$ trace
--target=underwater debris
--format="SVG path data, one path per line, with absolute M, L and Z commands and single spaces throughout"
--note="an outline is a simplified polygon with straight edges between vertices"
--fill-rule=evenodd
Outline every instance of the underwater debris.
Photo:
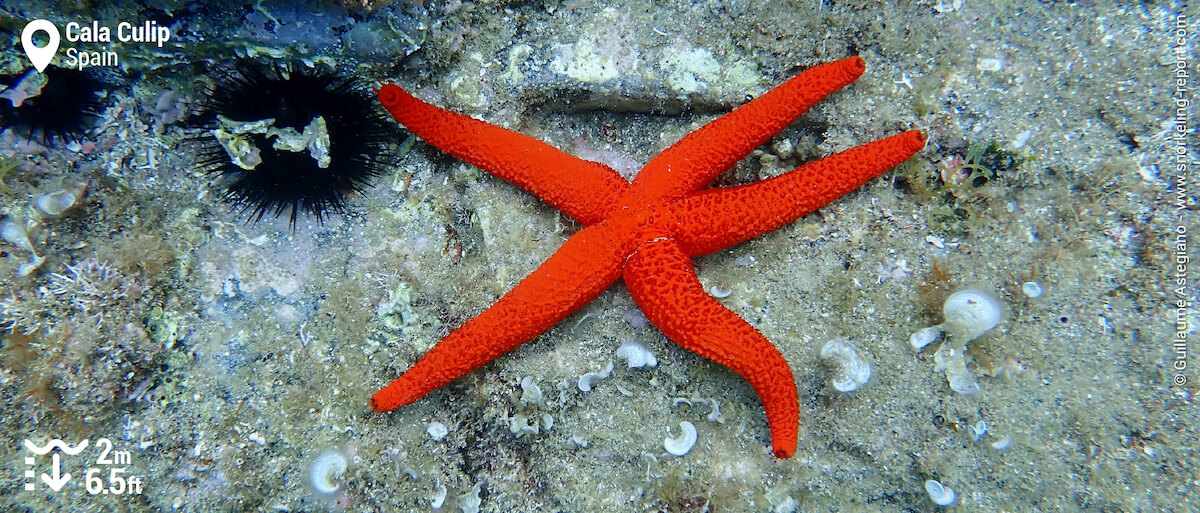
M 536 420 L 531 422 L 529 418 L 523 414 L 515 414 L 509 420 L 509 428 L 510 432 L 518 437 L 524 436 L 525 434 L 536 435 L 540 433 L 539 427 Z
M 26 100 L 40 95 L 47 82 L 47 77 L 45 74 L 36 72 L 32 69 L 28 69 L 15 83 L 0 92 L 0 99 L 7 99 L 13 108 L 21 108 Z
M 443 423 L 437 422 L 433 422 L 428 425 L 426 432 L 434 441 L 441 441 L 448 433 L 448 428 Z
M 522 394 L 519 400 L 521 404 L 540 404 L 543 400 L 543 394 L 539 386 L 535 383 L 533 378 L 529 376 L 523 378 L 520 384 L 522 390 Z
M 42 329 L 41 311 L 34 303 L 18 296 L 13 292 L 6 296 L 0 297 L 0 329 L 10 334 L 30 335 Z
M 10 218 L 6 218 L 0 221 L 0 238 L 19 248 L 31 252 L 30 261 L 19 266 L 17 271 L 17 275 L 23 277 L 29 275 L 38 268 L 45 262 L 46 258 L 37 254 L 24 225 L 17 222 Z
M 627 341 L 620 346 L 616 353 L 617 357 L 625 359 L 629 368 L 656 367 L 658 362 L 654 354 L 637 341 Z
M 81 315 L 95 321 L 96 326 L 100 326 L 105 318 L 111 315 L 111 311 L 118 308 L 127 300 L 138 301 L 147 288 L 135 277 L 126 277 L 114 266 L 108 262 L 89 258 L 72 264 L 63 264 L 65 273 L 51 273 L 48 290 L 50 294 L 67 302 Z
M 973 376 L 966 367 L 964 349 L 953 347 L 952 342 L 946 341 L 934 355 L 935 367 L 935 372 L 944 372 L 950 388 L 957 393 L 968 395 L 979 393 L 983 390 Z
M 833 371 L 830 377 L 830 383 L 836 391 L 846 393 L 854 391 L 867 383 L 871 375 L 871 369 L 869 363 L 860 357 L 858 349 L 844 337 L 827 342 L 821 350 L 820 357 L 832 363 Z
M 910 345 L 918 351 L 931 343 L 944 333 L 948 336 L 934 355 L 935 371 L 944 371 L 951 389 L 961 394 L 974 394 L 982 390 L 966 366 L 965 352 L 967 344 L 994 328 L 1003 317 L 1004 309 L 1002 301 L 990 290 L 980 287 L 972 287 L 955 292 L 948 297 L 943 306 L 944 323 L 916 331 L 910 338 Z
M 482 502 L 482 500 L 479 495 L 482 486 L 482 482 L 477 482 L 472 489 L 458 496 L 458 503 L 463 513 L 478 513 Z
M 680 404 L 686 404 L 690 406 L 694 404 L 707 404 L 711 405 L 711 409 L 709 413 L 705 418 L 710 422 L 723 423 L 725 419 L 721 418 L 719 405 L 718 401 L 714 399 L 694 398 L 684 398 L 675 398 L 672 403 L 672 406 L 677 406 Z

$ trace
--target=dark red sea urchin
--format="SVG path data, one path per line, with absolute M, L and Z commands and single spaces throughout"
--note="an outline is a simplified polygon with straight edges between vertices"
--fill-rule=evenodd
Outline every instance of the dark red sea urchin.
M 363 192 L 390 162 L 391 148 L 399 130 L 375 100 L 365 82 L 328 70 L 242 61 L 218 73 L 199 114 L 207 130 L 202 136 L 198 168 L 221 177 L 222 198 L 249 214 L 249 221 L 258 221 L 268 212 L 278 217 L 287 210 L 293 230 L 300 212 L 308 212 L 321 223 L 329 211 L 345 213 L 346 195 Z M 237 149 L 244 151 L 244 159 L 235 155 Z

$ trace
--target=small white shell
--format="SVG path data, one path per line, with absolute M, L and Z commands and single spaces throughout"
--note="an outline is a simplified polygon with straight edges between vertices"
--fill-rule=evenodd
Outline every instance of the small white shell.
M 471 490 L 458 496 L 458 504 L 463 513 L 478 513 L 482 501 L 479 495 L 482 486 L 482 482 L 477 482 Z
M 986 421 L 981 420 L 973 425 L 969 425 L 967 430 L 973 441 L 977 442 L 981 440 L 988 431 L 988 425 Z
M 935 341 L 943 332 L 942 325 L 935 325 L 920 330 L 911 335 L 910 340 L 910 344 L 915 351 L 918 351 Z
M 37 254 L 33 246 L 24 227 L 17 223 L 10 220 L 4 220 L 0 225 L 0 237 L 17 247 L 31 252 Z
M 977 69 L 981 71 L 1000 71 L 1004 66 L 1005 62 L 1003 59 L 995 58 L 979 58 L 977 61 Z
M 687 421 L 682 421 L 679 425 L 682 432 L 678 438 L 669 438 L 664 439 L 664 448 L 669 453 L 676 456 L 682 456 L 689 452 L 695 444 L 697 440 L 697 431 L 693 424 Z
M 431 422 L 427 428 L 427 434 L 435 441 L 441 441 L 448 433 L 448 427 L 439 422 Z
M 326 495 L 336 492 L 342 484 L 338 481 L 348 468 L 348 462 L 345 456 L 337 451 L 331 451 L 322 454 L 315 459 L 310 472 L 310 483 L 317 492 Z
M 1037 298 L 1044 294 L 1044 289 L 1038 282 L 1030 281 L 1022 283 L 1021 288 L 1023 294 L 1030 298 Z
M 1003 451 L 1009 449 L 1013 442 L 1013 438 L 1011 434 L 1010 434 L 997 441 L 990 443 L 991 447 L 999 451 Z
M 952 505 L 956 499 L 956 493 L 950 488 L 935 480 L 927 480 L 925 483 L 925 488 L 931 499 L 934 504 L 944 507 Z
M 942 344 L 934 354 L 935 372 L 944 371 L 950 387 L 955 392 L 966 395 L 976 394 L 982 391 L 981 387 L 967 368 L 963 350 L 957 348 L 949 341 Z
M 590 392 L 594 384 L 608 377 L 613 370 L 614 366 L 612 361 L 609 361 L 605 369 L 597 373 L 587 373 L 580 377 L 578 381 L 578 388 L 585 393 Z
M 858 349 L 845 338 L 840 338 L 826 342 L 821 351 L 821 357 L 832 362 L 834 368 L 830 380 L 831 385 L 840 392 L 851 392 L 866 384 L 871 376 L 870 364 L 860 357 Z
M 526 434 L 535 435 L 539 434 L 539 430 L 536 421 L 531 424 L 529 418 L 523 414 L 517 414 L 510 418 L 509 431 L 518 437 L 520 437 Z
M 33 206 L 41 213 L 51 217 L 57 217 L 75 205 L 78 199 L 76 192 L 68 190 L 61 190 L 37 196 L 33 201 Z
M 40 267 L 46 260 L 46 256 L 38 256 L 34 255 L 29 262 L 22 264 L 18 266 L 17 275 L 21 277 L 27 276 Z
M 434 494 L 430 499 L 431 502 L 430 507 L 435 510 L 440 509 L 443 505 L 447 496 L 448 491 L 444 484 L 440 482 L 440 476 L 437 481 L 437 487 Z
M 943 308 L 945 319 L 945 328 L 952 336 L 961 337 L 964 343 L 975 339 L 994 328 L 1003 317 L 1003 304 L 999 297 L 989 290 L 978 288 L 969 288 L 953 293 L 946 301 Z
M 711 404 L 712 408 L 711 412 L 707 415 L 706 419 L 712 422 L 724 423 L 720 416 L 719 403 L 714 399 L 710 399 L 707 401 Z
M 1017 135 L 1015 139 L 1011 142 L 1010 147 L 1014 149 L 1019 149 L 1027 145 L 1033 134 L 1033 130 L 1025 130 Z
M 646 348 L 641 344 L 635 341 L 627 341 L 620 346 L 616 353 L 617 357 L 625 359 L 629 368 L 654 367 L 658 364 L 656 357 Z

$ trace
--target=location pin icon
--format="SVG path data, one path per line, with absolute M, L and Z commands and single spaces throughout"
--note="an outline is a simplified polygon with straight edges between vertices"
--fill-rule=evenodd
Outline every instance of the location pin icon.
M 31 62 L 39 72 L 43 72 L 56 53 L 60 42 L 60 36 L 56 27 L 52 22 L 42 19 L 38 19 L 28 23 L 23 30 L 21 40 L 23 48 Z M 39 48 L 34 44 L 33 37 L 37 31 L 46 32 L 49 40 L 47 45 Z

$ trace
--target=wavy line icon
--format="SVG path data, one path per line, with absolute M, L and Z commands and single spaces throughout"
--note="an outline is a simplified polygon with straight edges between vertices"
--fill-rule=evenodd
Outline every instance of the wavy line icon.
M 88 443 L 87 439 L 82 440 L 77 446 L 73 447 L 59 439 L 54 439 L 44 446 L 40 447 L 30 440 L 25 438 L 24 444 L 27 449 L 37 455 L 44 455 L 57 448 L 64 453 L 72 456 L 77 455 L 87 447 Z

